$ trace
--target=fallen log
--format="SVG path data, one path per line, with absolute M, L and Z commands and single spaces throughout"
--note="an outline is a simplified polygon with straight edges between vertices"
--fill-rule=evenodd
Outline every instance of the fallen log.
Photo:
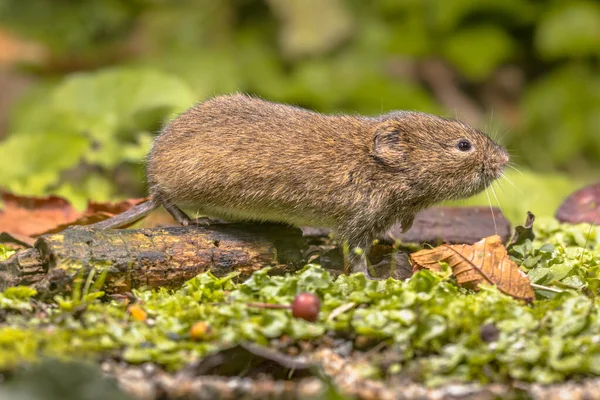
M 400 223 L 395 224 L 384 234 L 379 238 L 379 242 L 392 245 L 397 241 L 404 243 L 428 244 L 436 247 L 444 243 L 451 244 L 474 244 L 483 238 L 496 234 L 500 236 L 503 243 L 507 243 L 511 236 L 512 232 L 510 223 L 499 208 L 479 207 L 458 207 L 440 206 L 423 210 L 416 215 L 411 229 L 404 233 Z M 329 235 L 330 230 L 324 228 L 302 227 L 304 237 L 323 237 Z
M 300 229 L 278 224 L 236 224 L 213 222 L 209 226 L 171 227 L 147 229 L 97 230 L 79 226 L 69 228 L 59 233 L 44 235 L 37 239 L 33 248 L 21 251 L 0 264 L 0 291 L 15 285 L 32 285 L 39 293 L 48 294 L 69 291 L 76 276 L 86 277 L 93 268 L 95 272 L 107 270 L 105 289 L 106 293 L 122 293 L 138 287 L 156 288 L 160 287 L 175 288 L 200 273 L 210 271 L 218 277 L 236 271 L 241 281 L 257 270 L 270 265 L 273 274 L 295 271 L 304 265 L 308 241 L 329 236 L 329 230 L 309 228 Z M 412 228 L 406 234 L 401 234 L 397 225 L 380 238 L 380 245 L 373 248 L 371 260 L 374 264 L 372 275 L 381 278 L 393 277 L 403 279 L 411 275 L 411 269 L 405 253 L 399 252 L 391 254 L 393 244 L 398 239 L 406 243 L 471 243 L 497 232 L 507 241 L 510 234 L 510 225 L 498 209 L 495 213 L 495 226 L 490 210 L 481 207 L 459 208 L 440 207 L 423 211 L 416 218 Z M 321 255 L 314 260 L 324 267 L 340 273 L 343 269 L 344 260 L 340 249 L 329 246 L 330 250 L 313 245 Z
M 299 229 L 276 225 L 217 224 L 208 228 L 198 226 L 157 228 L 153 229 L 94 230 L 83 227 L 73 227 L 59 233 L 41 236 L 32 248 L 19 252 L 0 264 L 0 291 L 15 285 L 31 285 L 43 294 L 69 291 L 74 278 L 80 273 L 85 279 L 92 269 L 99 271 L 107 270 L 105 291 L 109 293 L 122 293 L 138 287 L 156 288 L 160 287 L 175 288 L 200 273 L 210 271 L 217 276 L 224 276 L 234 271 L 238 272 L 240 279 L 248 278 L 252 272 L 267 266 L 273 267 L 275 273 L 295 270 L 303 265 L 302 250 L 305 244 Z
M 436 247 L 444 243 L 451 244 L 473 244 L 483 238 L 496 234 L 500 236 L 503 243 L 507 243 L 510 238 L 512 232 L 510 223 L 499 208 L 479 207 L 433 207 L 418 213 L 414 220 L 412 228 L 405 233 L 402 233 L 400 225 L 393 226 L 387 233 L 386 237 L 382 238 L 383 242 L 393 243 L 394 239 L 406 243 L 415 243 L 419 244 L 426 243 Z

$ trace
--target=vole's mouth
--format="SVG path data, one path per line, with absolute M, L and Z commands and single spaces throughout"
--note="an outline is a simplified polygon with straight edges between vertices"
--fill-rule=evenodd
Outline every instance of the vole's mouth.
M 479 179 L 482 187 L 481 188 L 482 190 L 486 188 L 492 184 L 496 180 L 503 176 L 504 166 L 500 166 L 493 168 L 482 168 L 479 174 Z
M 495 169 L 485 169 L 481 171 L 480 175 L 480 179 L 484 187 L 484 188 L 490 185 L 494 181 L 502 177 L 503 173 L 503 168 L 499 168 Z
M 509 156 L 507 151 L 502 148 L 498 146 L 498 150 L 495 155 L 490 159 L 486 160 L 486 162 L 482 169 L 482 177 L 485 182 L 486 188 L 493 181 L 502 177 L 504 169 L 507 164 L 509 160 Z

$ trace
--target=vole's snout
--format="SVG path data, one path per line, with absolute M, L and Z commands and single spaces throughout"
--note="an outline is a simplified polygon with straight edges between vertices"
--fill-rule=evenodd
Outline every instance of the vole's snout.
M 496 150 L 491 158 L 490 163 L 490 169 L 493 174 L 495 179 L 499 178 L 502 174 L 505 167 L 509 161 L 510 158 L 508 153 L 503 147 L 496 145 Z
M 499 162 L 500 163 L 502 168 L 504 168 L 509 161 L 510 159 L 509 153 L 504 148 L 500 147 L 500 151 Z

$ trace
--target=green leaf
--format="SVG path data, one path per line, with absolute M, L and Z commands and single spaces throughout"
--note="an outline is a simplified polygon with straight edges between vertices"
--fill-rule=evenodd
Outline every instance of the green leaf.
M 0 5 L 0 20 L 4 26 L 9 26 L 13 29 L 50 46 L 52 50 L 60 55 L 69 54 L 85 54 L 97 56 L 99 48 L 103 45 L 120 41 L 135 26 L 133 18 L 144 9 L 140 6 L 143 2 L 132 1 L 128 2 L 109 0 L 87 3 L 56 2 L 51 0 L 33 0 L 25 2 L 17 0 L 1 0 Z
M 549 281 L 560 281 L 569 275 L 574 268 L 574 265 L 570 263 L 563 263 L 557 264 L 551 266 L 547 269 L 549 273 Z
M 451 35 L 445 42 L 443 46 L 442 51 L 446 58 L 464 74 L 468 77 L 477 80 L 481 80 L 487 78 L 498 66 L 507 61 L 513 56 L 515 48 L 513 40 L 504 30 L 497 26 L 491 25 L 480 25 L 462 29 Z
M 273 13 L 280 21 L 279 41 L 283 52 L 290 58 L 298 58 L 304 56 L 312 56 L 326 53 L 336 47 L 352 34 L 353 28 L 353 20 L 347 9 L 346 3 L 339 0 L 321 0 L 318 7 L 303 0 L 270 0 L 268 3 Z
M 39 93 L 39 97 L 25 101 L 16 114 L 11 127 L 13 131 L 9 139 L 0 145 L 0 151 L 7 156 L 0 159 L 0 168 L 4 173 L 3 182 L 11 191 L 32 194 L 43 194 L 56 184 L 61 173 L 77 165 L 81 159 L 89 164 L 110 169 L 124 162 L 140 163 L 149 150 L 154 136 L 148 131 L 155 131 L 174 113 L 182 111 L 194 103 L 194 96 L 187 86 L 178 79 L 153 69 L 143 68 L 120 67 L 96 72 L 73 74 L 68 76 L 52 90 Z M 66 193 L 70 193 L 68 189 L 59 189 Z
M 9 246 L 0 243 L 0 261 L 3 261 L 11 256 L 16 253 L 16 250 L 15 250 Z
M 13 134 L 6 140 L 0 143 L 0 166 L 2 185 L 9 190 L 15 192 L 40 195 L 46 193 L 49 187 L 57 183 L 61 171 L 75 167 L 89 149 L 90 140 L 80 134 L 67 132 L 53 132 L 49 131 L 26 134 Z
M 455 0 L 451 1 L 441 0 L 435 0 L 435 1 L 427 3 L 429 12 L 438 29 L 443 33 L 454 30 L 466 19 L 470 16 L 485 15 L 493 15 L 497 17 L 502 18 L 512 24 L 522 24 L 532 21 L 536 16 L 537 7 L 532 2 L 525 0 L 507 0 L 503 1 L 487 0 L 481 0 L 477 1 L 469 0 Z
M 600 77 L 590 68 L 582 64 L 571 64 L 556 69 L 529 87 L 523 99 L 524 120 L 524 128 L 527 132 L 544 131 L 544 138 L 530 134 L 521 136 L 515 145 L 521 148 L 535 164 L 539 168 L 547 167 L 553 164 L 562 165 L 579 156 L 583 153 L 592 154 L 600 154 L 600 126 L 597 122 L 596 117 L 600 111 Z
M 549 281 L 548 277 L 550 276 L 550 272 L 548 268 L 534 268 L 529 271 L 527 275 L 528 275 L 532 283 L 540 284 L 544 284 L 545 282 Z
M 298 281 L 298 291 L 305 292 L 317 292 L 315 291 L 326 289 L 331 286 L 333 279 L 331 275 L 325 270 L 317 266 L 313 266 L 309 265 L 299 272 Z
M 600 3 L 593 1 L 571 1 L 569 2 L 557 2 L 542 16 L 538 25 L 535 39 L 536 47 L 543 56 L 550 59 L 562 57 L 576 57 L 600 54 Z
M 446 333 L 447 329 L 447 325 L 446 321 L 442 316 L 438 315 L 431 315 L 420 323 L 420 330 L 418 333 L 419 337 L 418 341 L 419 345 L 423 345 L 432 340 L 441 336 Z
M 188 87 L 177 78 L 153 69 L 145 68 L 118 67 L 97 72 L 73 74 L 67 77 L 46 96 L 42 96 L 35 101 L 30 100 L 23 103 L 24 109 L 18 110 L 11 129 L 21 132 L 40 132 L 55 131 L 84 134 L 96 142 L 94 147 L 108 146 L 112 142 L 135 140 L 135 136 L 149 129 L 155 129 L 170 116 L 182 111 L 193 104 L 195 99 Z M 109 153 L 116 149 L 111 147 Z
M 150 68 L 137 68 L 119 67 L 121 68 L 108 69 L 95 73 L 73 74 L 57 87 L 52 95 L 52 104 L 58 111 L 76 115 L 84 120 L 90 120 L 117 129 L 134 129 L 140 127 L 136 117 L 151 110 L 161 110 L 159 115 L 165 116 L 169 113 L 181 112 L 193 104 L 195 99 L 188 87 L 177 78 Z
M 6 289 L 3 294 L 7 299 L 20 300 L 28 300 L 37 294 L 37 292 L 35 289 L 28 286 L 17 286 L 15 287 L 11 287 Z
M 279 310 L 275 311 L 265 312 L 260 324 L 263 335 L 268 338 L 273 338 L 281 336 L 285 330 L 287 326 L 288 318 L 284 313 Z
M 555 246 L 554 245 L 550 243 L 546 243 L 539 248 L 539 251 L 545 253 L 550 253 L 554 252 L 555 248 Z
M 560 309 L 551 314 L 553 330 L 553 334 L 559 337 L 568 338 L 578 334 L 585 328 L 588 323 L 588 318 L 592 308 L 592 301 L 583 295 L 568 297 L 561 305 Z

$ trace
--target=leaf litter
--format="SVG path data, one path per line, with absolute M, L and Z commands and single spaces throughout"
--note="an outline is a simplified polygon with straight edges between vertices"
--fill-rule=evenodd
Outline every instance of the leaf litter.
M 529 277 L 521 271 L 515 262 L 508 257 L 507 251 L 498 235 L 493 235 L 478 242 L 473 245 L 444 245 L 431 249 L 421 250 L 410 255 L 414 271 L 425 269 L 437 271 L 441 270 L 440 261 L 448 264 L 457 280 L 458 285 L 478 290 L 481 283 L 496 285 L 500 291 L 515 298 L 524 300 L 529 302 L 533 301 L 535 295 L 530 283 Z
M 138 199 L 132 199 L 111 203 L 104 203 L 89 201 L 86 209 L 81 212 L 75 209 L 72 204 L 62 197 L 56 196 L 39 197 L 21 196 L 3 192 L 1 196 L 3 207 L 0 211 L 0 232 L 3 242 L 16 243 L 27 246 L 33 245 L 35 238 L 44 234 L 55 233 L 73 225 L 85 225 L 100 221 L 121 213 L 147 200 L 146 198 Z

